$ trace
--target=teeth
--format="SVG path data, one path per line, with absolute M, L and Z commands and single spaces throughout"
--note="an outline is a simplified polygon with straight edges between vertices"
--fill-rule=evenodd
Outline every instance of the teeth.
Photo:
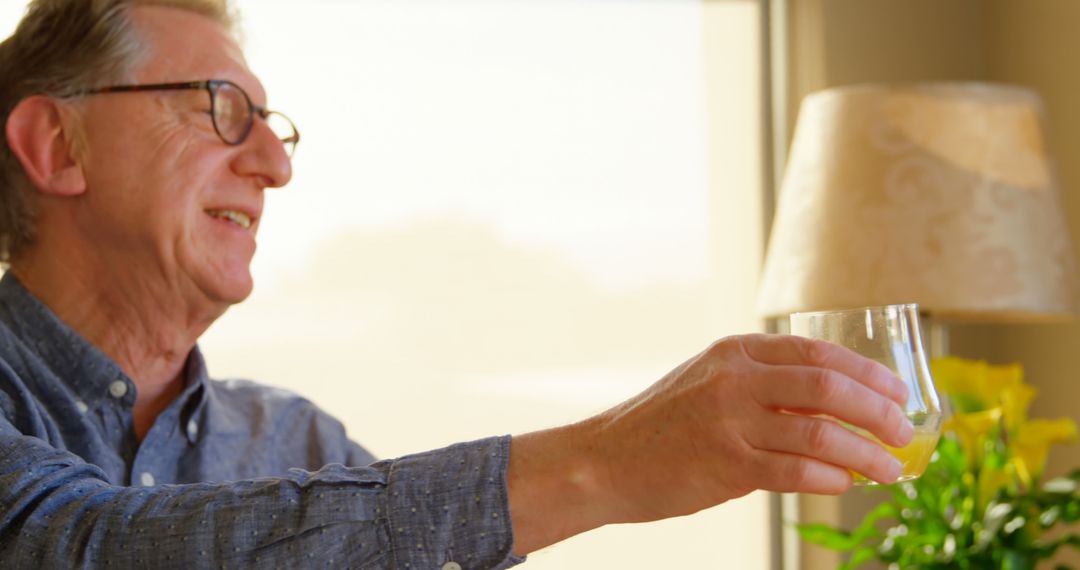
M 251 224 L 251 218 L 247 215 L 241 212 L 226 210 L 212 210 L 207 212 L 212 216 L 221 219 L 230 221 L 246 229 L 250 228 Z

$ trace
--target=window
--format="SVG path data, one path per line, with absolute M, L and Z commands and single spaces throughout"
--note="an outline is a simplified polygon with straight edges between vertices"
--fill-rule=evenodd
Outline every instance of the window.
M 292 116 L 304 136 L 294 160 L 295 180 L 284 190 L 270 190 L 255 263 L 256 292 L 215 324 L 202 341 L 213 376 L 257 378 L 304 394 L 344 421 L 351 435 L 381 457 L 395 456 L 494 434 L 519 433 L 584 418 L 633 395 L 720 336 L 759 329 L 752 307 L 761 254 L 761 5 L 754 0 L 486 0 L 424 1 L 242 0 L 247 56 L 270 93 L 270 106 Z M 769 565 L 767 497 L 757 494 L 698 515 L 660 523 L 600 529 L 530 556 L 529 569 L 765 568 Z

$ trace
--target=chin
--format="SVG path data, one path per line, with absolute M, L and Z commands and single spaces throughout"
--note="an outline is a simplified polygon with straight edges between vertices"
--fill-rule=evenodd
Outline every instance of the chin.
M 237 271 L 231 274 L 227 273 L 216 275 L 213 279 L 203 282 L 201 288 L 205 296 L 216 303 L 226 306 L 237 304 L 248 298 L 253 290 L 253 280 L 251 274 L 246 269 L 242 271 Z
M 240 303 L 249 297 L 253 290 L 253 281 L 249 274 L 245 279 L 231 283 L 225 289 L 221 297 L 222 301 L 230 305 Z

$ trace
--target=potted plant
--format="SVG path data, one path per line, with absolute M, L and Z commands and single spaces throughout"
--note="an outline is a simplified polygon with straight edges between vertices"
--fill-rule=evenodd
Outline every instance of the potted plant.
M 1080 537 L 1067 527 L 1080 519 L 1080 468 L 1066 477 L 1043 482 L 1041 478 L 1051 444 L 1076 441 L 1077 427 L 1071 419 L 1029 419 L 1026 412 L 1037 391 L 1024 382 L 1021 365 L 993 366 L 981 361 L 947 358 L 935 360 L 930 366 L 938 389 L 954 407 L 931 462 L 921 479 L 881 488 L 887 497 L 851 532 L 814 522 L 797 526 L 804 540 L 835 550 L 849 552 L 851 557 L 840 568 L 853 568 L 874 559 L 897 569 L 1034 569 L 1037 562 L 1051 557 L 1062 545 L 1080 549 Z

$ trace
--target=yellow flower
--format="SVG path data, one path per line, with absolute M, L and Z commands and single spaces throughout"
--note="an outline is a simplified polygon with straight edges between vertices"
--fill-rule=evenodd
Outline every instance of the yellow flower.
M 1019 371 L 1019 366 L 1001 367 L 993 367 L 983 361 L 976 361 L 953 357 L 946 357 L 933 360 L 931 370 L 937 388 L 949 396 L 960 412 L 975 412 L 999 406 L 1002 390 L 1006 385 L 1017 381 L 1015 371 Z
M 1025 486 L 1030 487 L 1038 478 L 1044 469 L 1050 445 L 1058 443 L 1074 442 L 1077 438 L 1077 426 L 1071 419 L 1043 420 L 1036 419 L 1020 425 L 1016 435 L 1010 445 L 1012 453 L 1012 460 L 1017 472 Z
M 985 440 L 999 423 L 1001 418 L 1001 409 L 996 407 L 991 409 L 976 412 L 955 414 L 947 420 L 944 426 L 944 430 L 954 433 L 959 440 L 962 448 L 968 461 L 968 465 L 973 467 L 982 463 L 982 454 Z
M 977 511 L 982 512 L 985 507 L 990 501 L 994 500 L 1000 490 L 1004 489 L 1012 483 L 1014 476 L 1013 469 L 1009 464 L 1004 467 L 992 467 L 986 466 L 979 472 L 979 489 Z
M 979 393 L 987 403 L 988 407 L 998 405 L 1001 400 L 1002 392 L 1006 387 L 1022 383 L 1022 368 L 1019 364 L 1005 365 L 990 365 L 985 362 L 981 362 L 984 372 Z
M 1034 387 L 1023 383 L 1018 375 L 1015 381 L 1007 384 L 1001 392 L 1001 404 L 1003 411 L 1003 417 L 1008 434 L 1016 434 L 1018 429 L 1027 421 L 1027 413 L 1029 405 L 1038 392 Z M 1015 364 L 1013 367 L 1018 368 Z M 1000 367 L 1003 369 L 1008 367 Z

